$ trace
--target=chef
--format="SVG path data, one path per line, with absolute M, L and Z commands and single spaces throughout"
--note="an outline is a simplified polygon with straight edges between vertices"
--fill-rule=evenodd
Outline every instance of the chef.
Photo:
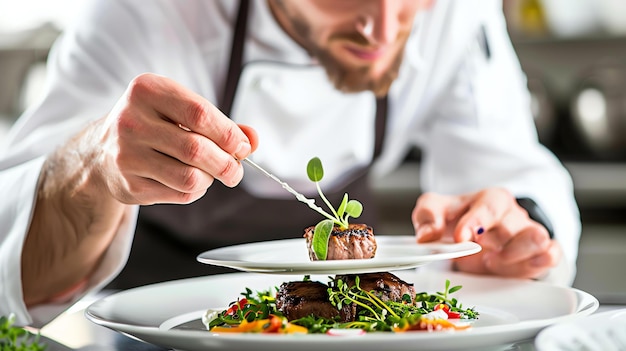
M 76 23 L 66 30 L 50 52 L 48 78 L 43 98 L 23 114 L 7 138 L 0 166 L 0 315 L 15 313 L 18 325 L 41 325 L 86 293 L 106 287 L 125 288 L 159 281 L 220 272 L 195 260 L 197 254 L 208 249 L 240 243 L 302 236 L 304 228 L 321 220 L 317 214 L 261 173 L 247 168 L 238 160 L 249 158 L 307 196 L 315 197 L 315 185 L 306 178 L 306 162 L 317 155 L 323 162 L 326 173 L 322 185 L 331 202 L 337 204 L 345 192 L 365 205 L 361 221 L 376 227 L 376 208 L 367 185 L 369 177 L 383 177 L 400 165 L 410 149 L 420 148 L 422 156 L 419 183 L 423 192 L 410 216 L 418 243 L 449 237 L 456 241 L 477 241 L 483 248 L 479 254 L 453 261 L 448 268 L 474 273 L 543 280 L 569 285 L 573 280 L 580 224 L 571 178 L 557 158 L 537 141 L 525 79 L 507 34 L 500 1 L 431 0 L 241 0 L 160 0 L 148 2 L 125 0 L 95 0 L 87 3 Z

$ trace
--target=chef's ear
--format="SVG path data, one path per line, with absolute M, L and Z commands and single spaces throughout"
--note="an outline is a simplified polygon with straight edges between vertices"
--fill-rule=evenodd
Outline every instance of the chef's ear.
M 251 153 L 255 151 L 257 149 L 259 141 L 258 135 L 255 130 L 251 127 L 247 125 L 241 124 L 237 124 L 240 128 L 248 138 L 251 146 Z

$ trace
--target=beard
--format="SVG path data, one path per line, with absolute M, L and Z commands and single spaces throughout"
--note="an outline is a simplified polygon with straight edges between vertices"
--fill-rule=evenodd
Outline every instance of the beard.
M 311 40 L 310 32 L 310 28 L 304 21 L 294 18 L 292 23 L 295 31 L 303 40 L 305 44 L 305 48 L 311 56 L 317 58 L 320 64 L 324 67 L 329 79 L 339 91 L 349 93 L 353 93 L 365 91 L 371 91 L 378 97 L 383 97 L 387 94 L 392 84 L 398 76 L 401 65 L 403 61 L 403 51 L 409 36 L 409 31 L 400 32 L 397 39 L 398 49 L 386 70 L 379 74 L 375 74 L 377 68 L 372 65 L 350 66 L 339 60 L 327 49 L 320 46 Z M 329 42 L 338 41 L 350 42 L 365 47 L 371 45 L 370 41 L 360 33 L 356 32 L 336 34 L 329 39 Z
M 317 52 L 316 56 L 320 63 L 325 69 L 329 79 L 339 91 L 349 93 L 353 93 L 371 90 L 377 97 L 383 97 L 387 94 L 392 84 L 398 76 L 400 67 L 404 56 L 400 53 L 396 54 L 390 66 L 378 77 L 374 78 L 372 73 L 374 69 L 372 66 L 352 67 L 348 67 L 339 61 L 326 50 L 321 50 Z

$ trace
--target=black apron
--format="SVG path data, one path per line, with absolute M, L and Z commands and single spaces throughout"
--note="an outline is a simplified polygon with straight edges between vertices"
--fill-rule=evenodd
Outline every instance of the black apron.
M 252 242 L 302 237 L 304 228 L 314 225 L 322 219 L 318 213 L 294 199 L 259 199 L 250 194 L 242 187 L 228 188 L 216 180 L 203 198 L 186 205 L 162 204 L 140 207 L 135 237 L 128 262 L 120 274 L 109 284 L 107 288 L 124 289 L 165 281 L 219 273 L 235 272 L 231 269 L 203 264 L 196 260 L 197 255 L 207 250 L 225 246 Z M 219 107 L 228 117 L 233 102 L 241 70 L 248 12 L 248 0 L 242 0 L 239 8 L 231 52 L 231 59 L 223 97 Z M 325 194 L 332 204 L 338 205 L 346 192 L 364 205 L 364 211 L 359 218 L 351 221 L 366 223 L 376 228 L 377 210 L 368 185 L 368 166 L 360 171 L 346 187 Z M 377 99 L 374 159 L 380 154 L 385 131 L 387 108 L 387 98 Z M 316 203 L 322 203 L 320 198 L 316 198 Z

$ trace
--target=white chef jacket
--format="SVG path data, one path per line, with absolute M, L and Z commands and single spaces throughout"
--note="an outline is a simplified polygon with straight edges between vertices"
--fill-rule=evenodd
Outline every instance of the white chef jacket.
M 427 11 L 417 15 L 398 78 L 390 88 L 386 135 L 382 153 L 373 165 L 374 175 L 383 177 L 395 168 L 413 145 L 422 150 L 420 185 L 423 190 L 449 194 L 464 193 L 495 186 L 505 187 L 517 196 L 532 197 L 552 220 L 555 236 L 564 247 L 566 274 L 557 276 L 560 283 L 572 283 L 581 225 L 570 176 L 559 161 L 538 142 L 531 112 L 525 78 L 508 37 L 500 0 L 439 0 Z M 65 31 L 50 53 L 48 80 L 43 98 L 23 114 L 7 138 L 0 162 L 0 287 L 0 316 L 15 312 L 18 324 L 43 325 L 70 303 L 27 310 L 22 301 L 19 254 L 30 222 L 40 169 L 47 154 L 93 120 L 105 116 L 138 73 L 151 72 L 167 76 L 214 102 L 220 98 L 228 66 L 231 40 L 238 2 L 230 0 L 155 0 L 148 2 L 128 0 L 89 1 L 77 22 Z M 251 1 L 244 61 L 247 66 L 242 75 L 230 118 L 257 128 L 261 143 L 253 158 L 275 174 L 305 192 L 311 192 L 304 167 L 312 155 L 323 159 L 328 187 L 341 183 L 343 173 L 372 162 L 374 96 L 370 93 L 345 94 L 335 91 L 313 59 L 280 29 L 264 0 Z M 130 249 L 138 206 L 130 208 L 105 259 L 88 284 L 88 292 L 104 285 L 122 269 Z M 259 196 L 282 196 L 284 191 L 274 191 L 265 179 L 247 171 L 242 185 Z

